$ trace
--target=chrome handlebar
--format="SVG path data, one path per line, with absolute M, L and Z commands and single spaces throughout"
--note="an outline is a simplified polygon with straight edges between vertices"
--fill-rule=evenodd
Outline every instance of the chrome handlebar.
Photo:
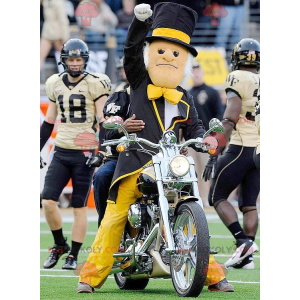
M 161 146 L 162 145 L 153 143 L 145 139 L 141 138 L 137 138 L 136 136 L 130 135 L 128 136 L 133 137 L 135 137 L 133 139 L 129 139 L 125 136 L 119 139 L 115 140 L 108 140 L 103 143 L 102 142 L 102 146 L 109 146 L 116 145 L 122 143 L 129 147 L 130 144 L 141 143 L 157 149 L 161 148 Z M 197 148 L 202 148 L 208 150 L 210 146 L 204 145 L 203 143 L 203 139 L 199 137 L 200 138 L 192 139 L 186 141 L 182 144 L 174 144 L 179 150 L 191 144 L 195 144 Z

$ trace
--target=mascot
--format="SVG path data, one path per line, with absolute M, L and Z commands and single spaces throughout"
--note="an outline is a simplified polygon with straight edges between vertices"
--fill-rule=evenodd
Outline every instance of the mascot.
M 195 11 L 185 6 L 173 3 L 158 3 L 154 9 L 153 21 L 150 5 L 146 4 L 137 5 L 134 10 L 135 16 L 129 29 L 124 49 L 124 67 L 130 87 L 130 101 L 129 116 L 135 114 L 137 120 L 142 120 L 145 124 L 144 128 L 136 133 L 138 137 L 147 139 L 154 143 L 158 143 L 164 131 L 168 129 L 173 130 L 178 138 L 180 128 L 186 140 L 191 138 L 202 137 L 205 132 L 202 123 L 198 118 L 192 97 L 189 93 L 179 86 L 185 75 L 190 75 L 192 60 L 199 53 L 189 44 L 198 17 Z M 149 155 L 136 151 L 131 151 L 120 154 L 110 189 L 108 203 L 105 214 L 91 249 L 101 249 L 89 254 L 88 260 L 81 270 L 77 293 L 93 293 L 95 288 L 100 288 L 109 274 L 114 262 L 113 253 L 117 252 L 126 222 L 129 206 L 136 202 L 137 198 L 142 196 L 137 187 L 136 182 L 140 172 L 149 161 Z M 210 254 L 207 279 L 206 283 L 211 291 L 233 291 L 233 286 L 228 283 L 220 266 Z M 152 25 L 153 30 L 152 35 L 146 37 Z M 195 151 L 202 151 L 195 147 Z M 132 148 L 137 148 L 135 144 Z

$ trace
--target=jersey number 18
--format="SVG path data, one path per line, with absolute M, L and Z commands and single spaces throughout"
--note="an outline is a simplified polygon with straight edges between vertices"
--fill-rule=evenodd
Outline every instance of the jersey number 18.
M 69 98 L 70 123 L 84 123 L 86 120 L 86 99 L 84 95 L 80 94 L 72 94 Z M 67 119 L 65 115 L 65 110 L 63 106 L 63 95 L 59 95 L 58 99 L 61 111 L 62 116 L 61 121 L 62 123 L 66 123 Z M 80 106 L 75 106 L 74 104 L 74 100 L 79 98 L 80 102 Z M 75 117 L 74 114 L 75 111 L 80 111 L 81 113 L 81 117 Z

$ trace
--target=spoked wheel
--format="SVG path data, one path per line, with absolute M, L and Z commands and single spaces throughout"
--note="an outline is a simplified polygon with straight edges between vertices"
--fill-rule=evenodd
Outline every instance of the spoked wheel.
M 170 264 L 173 284 L 178 295 L 182 297 L 196 297 L 201 293 L 206 279 L 209 260 L 210 247 L 209 242 L 209 234 L 207 222 L 203 209 L 195 202 L 182 203 L 177 212 L 175 224 L 173 229 L 175 245 L 178 253 L 172 255 Z

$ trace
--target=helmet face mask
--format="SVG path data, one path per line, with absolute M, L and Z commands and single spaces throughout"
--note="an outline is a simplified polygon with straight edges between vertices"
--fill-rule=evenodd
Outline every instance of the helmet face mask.
M 258 72 L 260 68 L 260 45 L 256 40 L 249 38 L 245 38 L 247 39 L 242 39 L 240 42 L 235 45 L 231 56 L 231 65 L 232 71 L 240 69 L 240 65 L 248 68 L 255 68 Z
M 79 76 L 85 72 L 89 58 L 89 50 L 87 45 L 82 40 L 78 39 L 69 39 L 63 46 L 60 57 L 60 62 L 63 66 L 65 71 L 66 72 L 71 75 L 70 76 L 75 78 Z M 70 58 L 76 58 L 78 57 L 82 57 L 84 62 L 83 67 L 81 70 L 77 71 L 71 70 L 69 65 L 67 63 L 67 59 Z

